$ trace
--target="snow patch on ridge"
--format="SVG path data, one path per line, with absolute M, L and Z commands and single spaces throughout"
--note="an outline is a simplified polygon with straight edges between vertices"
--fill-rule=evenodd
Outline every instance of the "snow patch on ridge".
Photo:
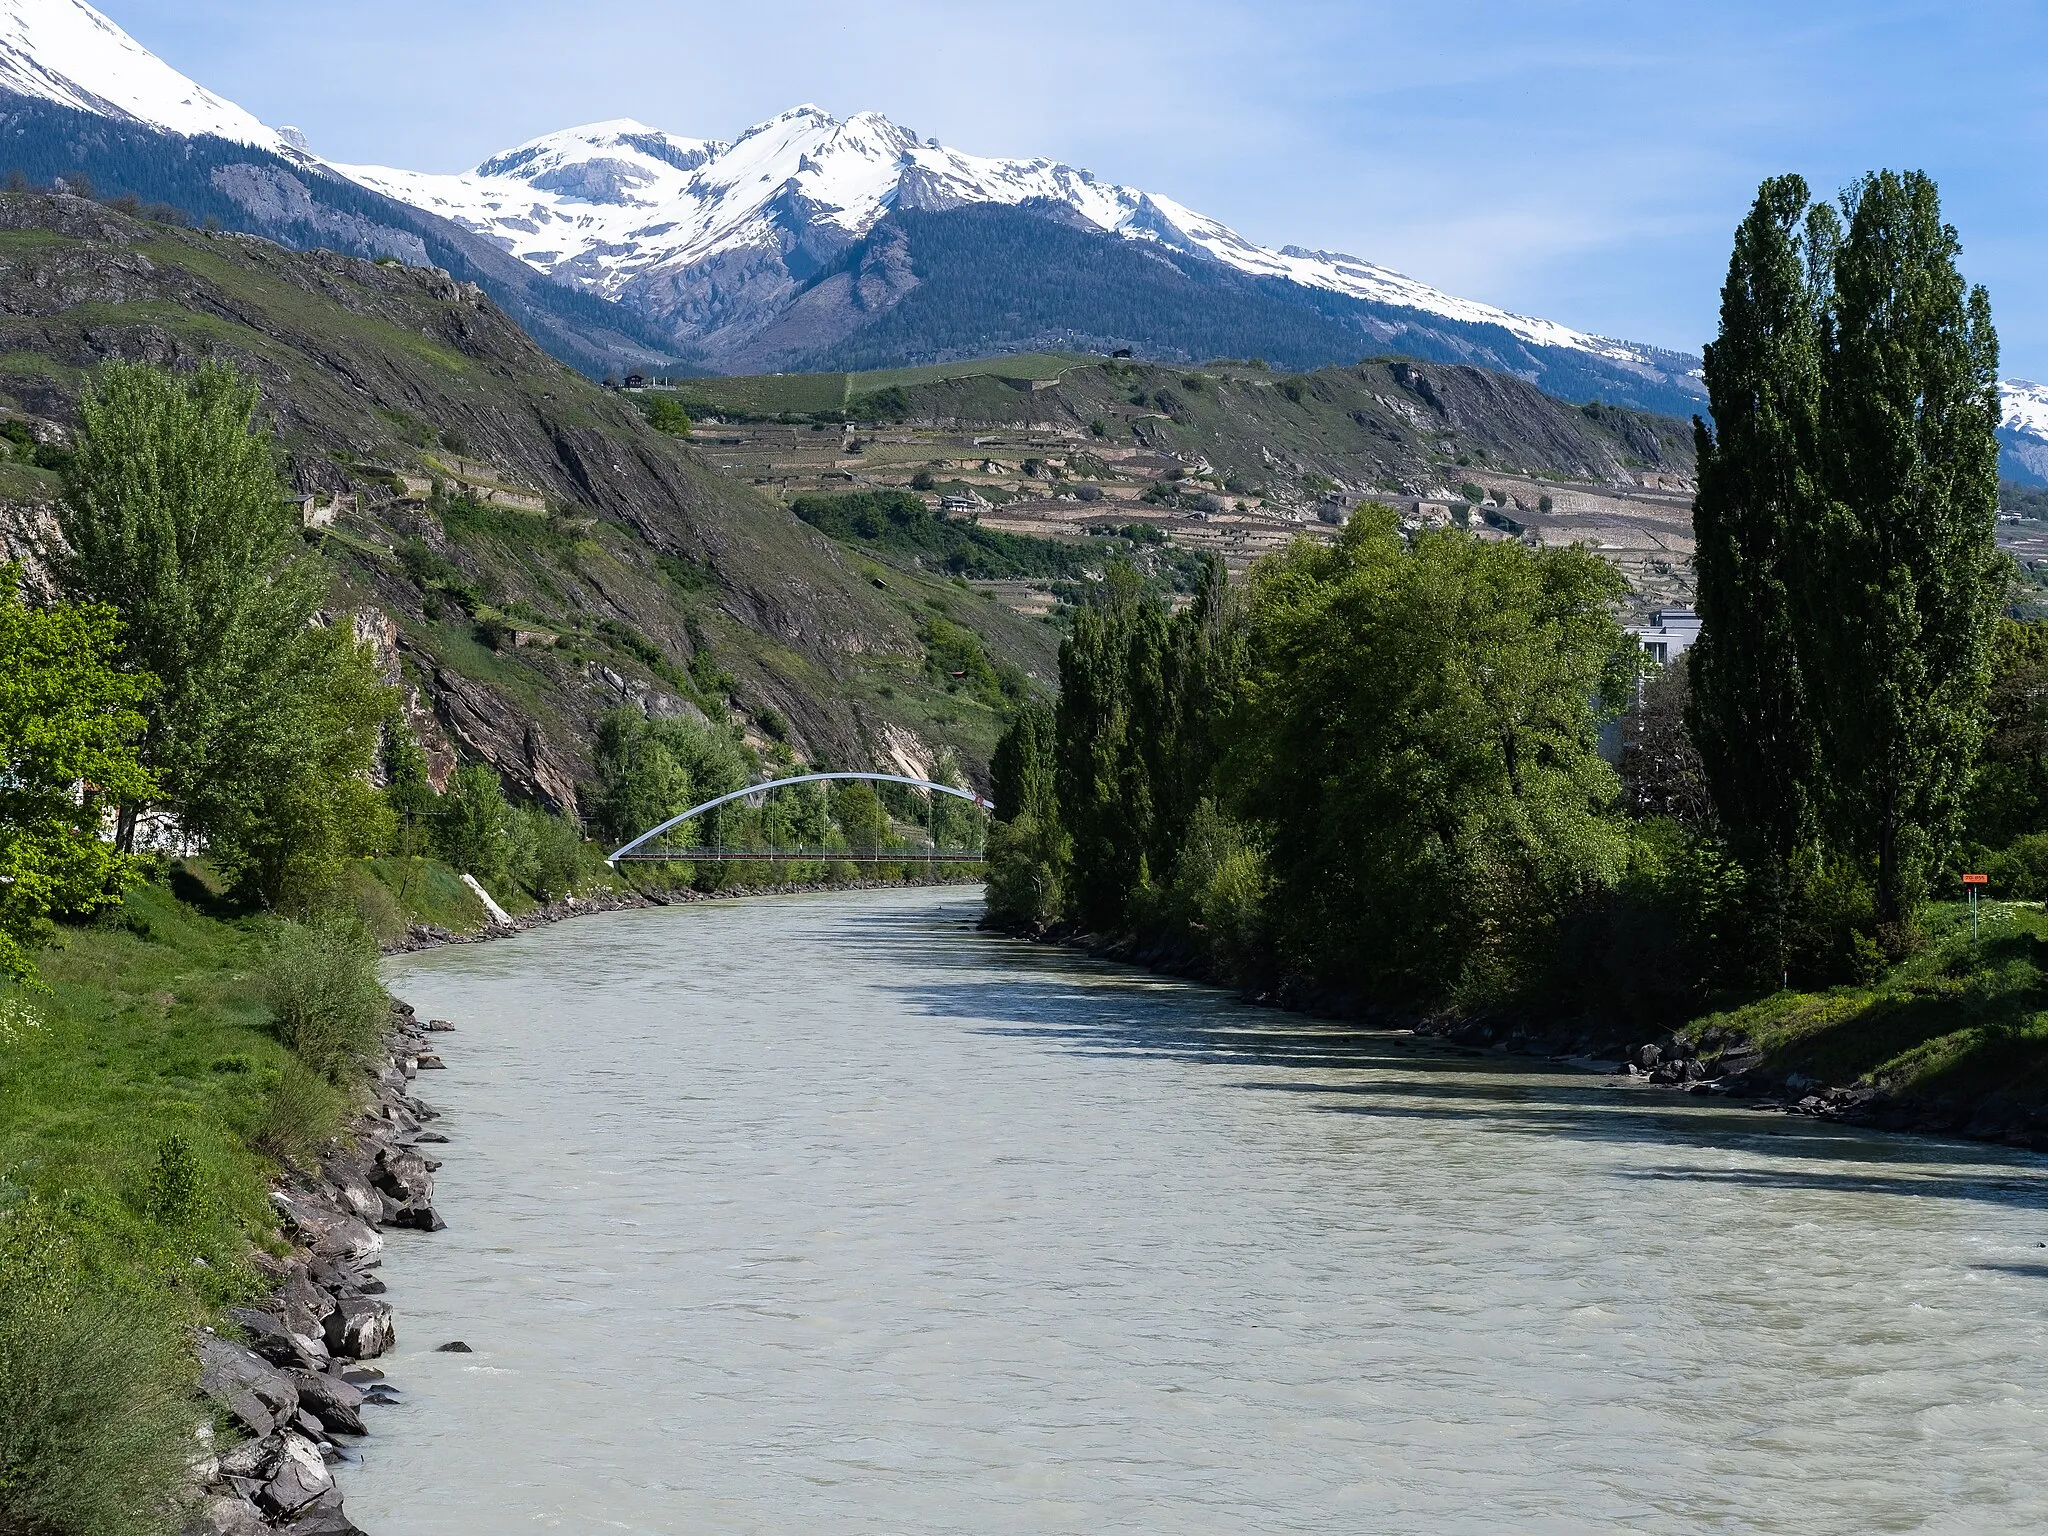
M 807 103 L 747 130 L 732 142 L 678 138 L 630 120 L 594 124 L 540 137 L 457 175 L 433 175 L 383 167 L 336 165 L 335 170 L 377 191 L 451 219 L 492 240 L 539 270 L 615 297 L 638 276 L 661 269 L 684 269 L 730 252 L 778 244 L 777 210 L 799 197 L 809 217 L 855 239 L 896 206 L 935 207 L 1047 200 L 1064 204 L 1105 233 L 1159 243 L 1236 269 L 1464 322 L 1497 326 L 1532 344 L 1576 349 L 1627 365 L 1657 367 L 1641 348 L 1447 294 L 1395 271 L 1341 253 L 1258 246 L 1223 224 L 1160 195 L 1100 181 L 1090 172 L 1048 160 L 979 157 L 926 141 L 877 113 L 860 113 L 843 122 Z
M 135 121 L 184 136 L 215 135 L 300 160 L 307 158 L 245 110 L 208 91 L 163 62 L 83 0 L 0 0 L 0 89 L 99 115 Z
M 2048 387 L 2022 380 L 2005 380 L 1999 384 L 2001 403 L 2001 428 L 2048 440 Z

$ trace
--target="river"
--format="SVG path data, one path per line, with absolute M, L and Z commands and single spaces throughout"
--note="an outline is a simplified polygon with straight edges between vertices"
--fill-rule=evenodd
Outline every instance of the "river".
M 1215 991 L 975 933 L 972 892 L 926 889 L 775 898 L 609 915 L 393 961 L 388 980 L 424 1014 L 454 1019 L 446 1071 L 420 1080 L 450 1136 L 437 1197 L 448 1231 L 393 1234 L 385 1265 L 402 1344 L 383 1364 L 405 1403 L 379 1412 L 345 1483 L 351 1515 L 375 1536 L 498 1536 L 513 1530 L 652 1533 L 1339 1532 L 2005 1532 L 2048 1529 L 2048 1160 L 2022 1153 L 1862 1133 L 1385 1034 L 1364 1036 L 1240 1004 Z

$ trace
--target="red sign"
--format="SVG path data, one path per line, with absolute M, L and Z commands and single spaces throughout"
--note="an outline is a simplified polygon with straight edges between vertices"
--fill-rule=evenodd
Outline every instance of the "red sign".
M 1960 878 L 1965 885 L 1980 885 L 1988 883 L 1988 876 L 1984 874 L 1965 874 Z

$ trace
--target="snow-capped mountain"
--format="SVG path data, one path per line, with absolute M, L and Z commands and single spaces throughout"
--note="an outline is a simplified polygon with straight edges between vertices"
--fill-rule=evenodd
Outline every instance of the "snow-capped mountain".
M 322 161 L 295 129 L 275 129 L 165 64 L 84 0 L 0 0 L 0 113 L 7 117 L 11 163 L 47 175 L 86 169 L 109 192 L 104 167 L 129 167 L 152 134 L 215 145 L 205 156 L 166 155 L 149 195 L 270 237 L 445 264 L 484 284 L 548 345 L 585 368 L 611 357 L 639 366 L 666 344 L 716 367 L 925 360 L 922 350 L 1106 343 L 1197 357 L 1226 339 L 1297 367 L 1386 348 L 1507 369 L 1571 399 L 1606 398 L 1688 413 L 1702 402 L 1697 360 L 1467 300 L 1354 256 L 1290 246 L 1267 248 L 1183 204 L 1047 159 L 989 158 L 948 148 L 870 111 L 843 120 L 802 105 L 727 140 L 684 137 L 623 118 L 542 136 L 453 175 Z M 2000 436 L 2009 472 L 2048 483 L 2048 387 L 2008 380 Z M 935 276 L 905 218 L 976 214 L 996 214 L 951 229 L 951 277 Z M 1114 279 L 1072 283 L 1056 260 L 1125 251 Z M 1139 336 L 1130 315 L 1154 316 L 1178 302 L 1181 316 L 1212 309 L 1229 323 L 1207 328 L 1166 320 Z M 962 283 L 958 248 L 984 236 L 1010 245 Z M 120 142 L 84 143 L 75 124 L 96 119 Z M 987 316 L 990 308 L 1031 313 L 1008 331 Z M 1049 232 L 1034 248 L 1017 231 L 1032 223 Z
M 2002 415 L 1998 435 L 2001 445 L 2001 470 L 2007 477 L 2027 484 L 2048 485 L 2048 387 L 2022 380 L 2007 380 L 2000 383 Z
M 301 153 L 295 144 L 236 105 L 199 86 L 148 51 L 106 17 L 80 0 L 0 0 L 0 90 L 186 136 L 212 135 L 293 158 Z
M 1271 250 L 1166 197 L 1099 180 L 1091 173 L 1050 160 L 986 158 L 950 149 L 868 111 L 843 120 L 805 104 L 749 129 L 731 142 L 678 137 L 628 119 L 591 125 L 540 137 L 454 176 L 366 166 L 335 167 L 366 186 L 445 216 L 499 243 L 537 269 L 616 298 L 630 295 L 636 280 L 661 270 L 684 271 L 734 253 L 785 249 L 800 226 L 810 245 L 851 244 L 894 208 L 941 210 L 973 204 L 1062 206 L 1101 231 L 1202 256 L 1244 273 L 1503 330 L 1537 346 L 1572 348 L 1623 364 L 1649 365 L 1647 350 L 1457 297 L 1356 257 L 1293 247 Z

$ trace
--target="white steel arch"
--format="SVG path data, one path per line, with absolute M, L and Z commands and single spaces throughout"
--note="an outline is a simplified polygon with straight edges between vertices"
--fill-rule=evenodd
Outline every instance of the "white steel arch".
M 606 860 L 613 864 L 673 827 L 727 803 L 780 788 L 806 783 L 839 780 L 855 780 L 896 783 L 944 794 L 965 800 L 985 810 L 993 810 L 992 804 L 977 793 L 952 786 L 903 775 L 858 771 L 841 771 L 809 774 L 757 784 L 720 796 L 673 816 L 614 851 Z M 688 860 L 688 850 L 677 852 L 678 859 Z

